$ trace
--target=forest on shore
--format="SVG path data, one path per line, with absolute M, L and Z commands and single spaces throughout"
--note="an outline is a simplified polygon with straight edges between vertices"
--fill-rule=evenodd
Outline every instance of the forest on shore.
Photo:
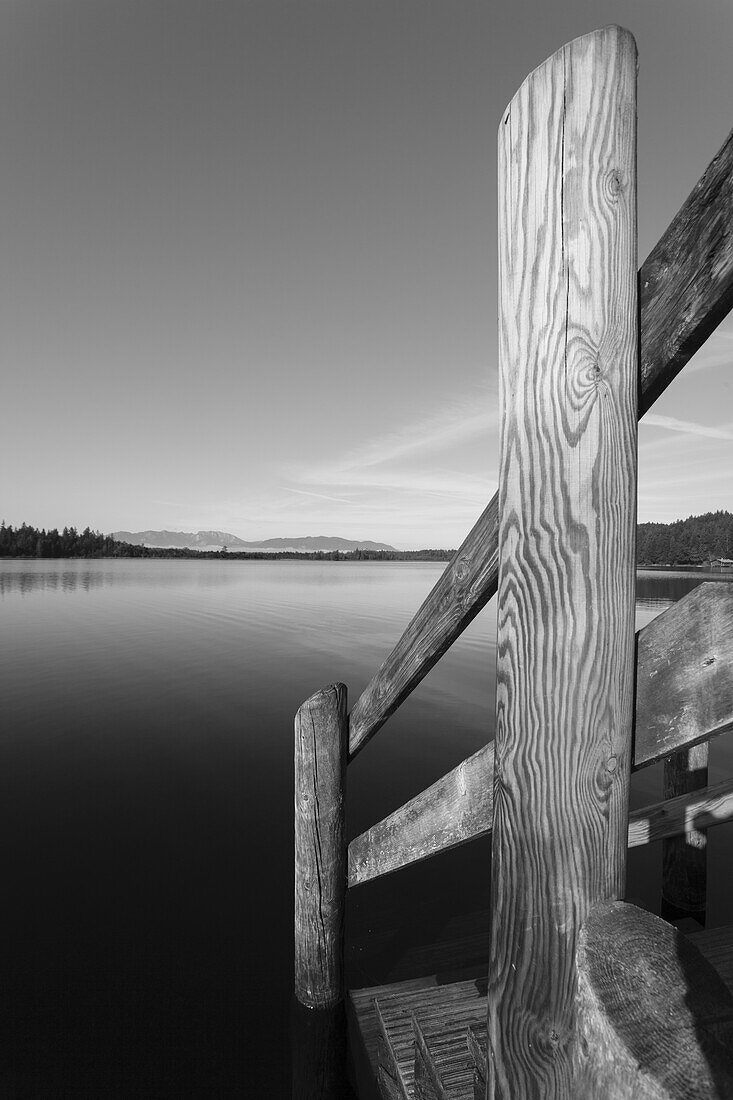
M 146 547 L 119 541 L 87 527 L 82 532 L 73 527 L 64 527 L 63 531 L 40 529 L 24 523 L 17 527 L 0 523 L 0 558 L 172 558 L 254 560 L 295 559 L 333 561 L 451 561 L 455 550 L 427 549 L 408 551 L 381 551 L 365 549 L 303 553 L 292 551 L 273 552 L 199 551 L 188 549 Z M 729 559 L 733 553 L 733 513 L 717 511 L 669 523 L 642 523 L 637 526 L 637 564 L 698 567 L 717 559 Z
M 134 558 L 264 560 L 293 559 L 324 561 L 450 561 L 455 550 L 427 549 L 408 551 L 359 549 L 351 551 L 337 551 L 298 552 L 292 551 L 262 552 L 238 552 L 223 548 L 219 551 L 201 551 L 185 548 L 146 547 L 116 540 L 108 535 L 93 531 L 88 527 L 80 531 L 73 527 L 64 527 L 63 531 L 39 529 L 25 523 L 15 528 L 3 521 L 0 525 L 0 558 Z

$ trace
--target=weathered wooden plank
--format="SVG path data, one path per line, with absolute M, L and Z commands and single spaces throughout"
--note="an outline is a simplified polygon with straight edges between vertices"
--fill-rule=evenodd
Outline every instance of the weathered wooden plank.
M 295 720 L 295 994 L 298 1001 L 309 1008 L 324 1008 L 337 1004 L 344 995 L 343 937 L 345 908 L 346 872 L 345 809 L 344 802 L 348 731 L 345 685 L 337 684 L 320 690 L 300 706 Z
M 695 743 L 710 735 L 733 727 L 733 584 L 708 582 L 699 586 L 640 632 L 638 639 L 635 763 L 637 767 Z
M 713 825 L 733 820 L 733 780 L 725 780 L 701 790 L 695 790 L 632 812 L 629 816 L 628 837 L 628 847 L 636 847 L 662 839 L 678 836 L 683 837 L 694 830 L 703 830 Z
M 632 905 L 619 902 L 600 905 L 591 912 L 581 932 L 578 947 L 578 985 L 580 1041 L 577 1046 L 576 1100 L 719 1100 L 733 1095 L 733 1061 L 730 1044 L 733 1037 L 733 998 L 718 974 L 684 935 L 659 918 Z
M 730 211 L 733 207 L 733 131 L 639 271 L 641 373 L 638 415 L 644 415 L 733 306 L 733 235 L 730 231 Z M 355 705 L 350 718 L 350 756 L 360 750 L 417 685 L 496 592 L 498 572 L 498 494 L 495 494 L 405 631 Z
M 412 1021 L 415 1045 L 414 1100 L 449 1100 L 445 1087 L 417 1018 L 412 1014 Z
M 641 327 L 641 375 L 639 416 L 644 414 L 733 307 L 733 234 L 731 230 L 731 212 L 733 208 L 733 130 L 645 262 L 640 273 Z
M 457 846 L 477 835 L 477 829 L 488 831 L 493 817 L 493 743 L 482 748 L 402 807 L 353 840 L 348 846 L 348 883 L 351 887 L 396 870 L 405 865 L 425 859 L 439 851 Z
M 683 835 L 665 839 L 663 843 L 662 865 L 661 916 L 670 921 L 682 918 L 692 918 L 704 928 L 707 890 L 707 831 L 693 826 Z M 664 763 L 663 793 L 666 800 L 704 789 L 708 782 L 708 763 L 709 747 L 706 742 L 673 754 Z
M 484 1027 L 486 1011 L 486 979 L 475 979 L 443 984 L 429 988 L 417 989 L 379 998 L 381 1025 L 388 1038 L 396 1063 L 392 1076 L 404 1086 L 407 1096 L 414 1096 L 415 1070 L 415 1052 L 413 1016 L 419 1020 L 421 1030 L 429 1045 L 431 1059 L 438 1070 L 444 1088 L 452 1100 L 461 1095 L 464 1086 L 471 1087 L 472 1071 L 466 1051 L 465 1036 L 467 1026 Z
M 733 584 L 705 581 L 641 630 L 637 635 L 635 736 L 632 771 L 648 766 L 676 751 L 733 728 Z M 348 884 L 352 887 L 491 832 L 493 817 L 493 743 L 483 747 L 406 804 L 350 842 L 348 852 Z
M 434 976 L 391 983 L 383 986 L 348 990 L 347 1008 L 349 1031 L 349 1054 L 353 1063 L 358 1095 L 372 1095 L 375 1090 L 370 1088 L 379 1076 L 379 1056 L 378 1045 L 381 1032 L 377 1014 L 377 1003 L 381 997 L 404 993 L 410 990 L 434 988 L 437 983 Z
M 485 1032 L 479 1032 L 470 1026 L 467 1030 L 466 1041 L 467 1049 L 473 1069 L 473 1100 L 485 1100 L 486 1096 L 487 1068 L 487 1061 L 486 1038 Z
M 499 126 L 500 570 L 498 592 L 495 798 L 491 869 L 492 911 L 488 992 L 489 1094 L 497 1100 L 542 1096 L 544 1100 L 566 1100 L 571 1093 L 576 1025 L 576 941 L 589 909 L 601 899 L 623 896 L 625 874 L 627 809 L 633 723 L 638 319 L 636 247 L 636 44 L 628 30 L 608 26 L 567 44 L 525 79 Z
M 377 1046 L 380 1089 L 386 1083 L 388 1096 L 397 1095 L 407 1098 L 413 1096 L 414 1074 L 414 1048 L 412 1044 L 412 1030 L 409 1026 L 409 1038 L 405 1041 L 404 1029 L 396 1034 L 388 1024 L 382 1006 L 381 999 L 375 999 L 374 1006 L 378 1029 L 378 1039 Z M 408 993 L 389 998 L 385 1003 L 386 1010 L 395 1002 L 402 1004 L 404 997 L 410 997 Z M 391 1025 L 391 1016 L 388 1017 Z

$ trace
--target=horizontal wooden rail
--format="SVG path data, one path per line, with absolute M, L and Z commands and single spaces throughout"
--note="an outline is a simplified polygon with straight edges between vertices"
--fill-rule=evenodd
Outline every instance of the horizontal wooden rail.
M 632 769 L 637 771 L 684 747 L 692 745 L 733 728 L 733 583 L 707 582 L 700 585 L 637 633 L 635 738 Z M 488 833 L 492 828 L 494 743 L 486 745 L 409 802 L 353 840 L 348 851 L 348 884 L 355 886 Z
M 733 206 L 733 131 L 640 269 L 639 276 L 641 358 L 639 412 L 640 418 L 662 393 L 733 306 L 733 234 L 729 223 Z M 395 646 L 350 712 L 349 757 L 359 751 L 412 691 L 496 592 L 498 564 L 498 496 L 494 496 Z
M 715 824 L 723 823 L 733 819 L 733 779 L 728 779 L 717 784 L 663 801 L 630 813 L 628 847 L 639 847 L 662 839 L 686 835 L 693 830 L 705 829 Z

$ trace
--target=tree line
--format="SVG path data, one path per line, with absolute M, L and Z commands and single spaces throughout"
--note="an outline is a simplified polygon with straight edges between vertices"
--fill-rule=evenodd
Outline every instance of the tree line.
M 294 551 L 265 552 L 209 551 L 200 551 L 189 549 L 146 547 L 118 541 L 88 527 L 79 532 L 75 527 L 64 527 L 63 531 L 39 529 L 25 523 L 15 527 L 0 523 L 0 558 L 32 557 L 37 558 L 176 558 L 254 560 L 378 561 L 426 561 L 449 562 L 455 554 L 453 550 L 429 549 L 409 551 L 358 549 L 351 551 L 319 551 L 303 553 Z M 726 511 L 716 511 L 669 523 L 642 523 L 637 526 L 637 564 L 642 565 L 677 565 L 698 566 L 717 558 L 730 559 L 733 555 L 733 515 Z
M 733 555 L 733 515 L 727 511 L 718 510 L 671 523 L 639 523 L 637 530 L 637 560 L 638 564 L 700 565 L 718 558 L 730 559 Z
M 75 527 L 64 527 L 63 531 L 40 529 L 24 523 L 14 528 L 3 520 L 0 524 L 0 558 L 147 558 L 240 559 L 263 560 L 294 559 L 325 561 L 407 561 L 412 560 L 449 561 L 455 551 L 432 549 L 409 551 L 384 551 L 367 549 L 306 552 L 282 551 L 273 553 L 230 551 L 223 547 L 221 551 L 199 551 L 187 548 L 146 547 L 116 540 L 88 527 L 79 532 Z

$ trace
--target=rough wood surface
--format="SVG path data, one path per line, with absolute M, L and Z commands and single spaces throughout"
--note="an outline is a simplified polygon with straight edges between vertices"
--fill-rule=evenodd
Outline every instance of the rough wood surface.
M 629 816 L 628 837 L 628 847 L 637 847 L 669 837 L 684 837 L 698 831 L 702 831 L 715 824 L 721 824 L 733 819 L 733 779 L 728 779 L 701 790 L 694 790 L 686 794 L 662 801 L 632 812 Z
M 709 581 L 699 586 L 639 633 L 637 660 L 636 743 L 635 762 L 637 766 L 695 743 L 704 737 L 733 728 L 733 584 Z
M 733 131 L 640 269 L 639 275 L 641 371 L 638 416 L 642 417 L 733 307 L 733 234 L 730 230 L 730 212 L 733 207 Z M 396 645 L 358 700 L 350 717 L 350 753 L 352 757 L 373 736 L 496 592 L 498 569 L 498 498 L 495 494 Z
M 496 1099 L 568 1100 L 574 1055 L 577 936 L 591 906 L 601 899 L 623 896 L 634 681 L 637 372 L 636 159 L 636 46 L 628 31 L 610 26 L 570 42 L 527 77 L 499 125 L 499 318 L 501 435 L 495 799 L 491 875 L 492 918 L 488 990 L 489 1093 Z
M 632 905 L 618 902 L 602 904 L 591 912 L 581 932 L 578 947 L 578 986 L 580 1042 L 577 1047 L 577 1073 L 574 1096 L 579 1100 L 720 1100 L 733 1096 L 733 998 L 722 980 L 686 936 L 659 918 Z
M 412 1019 L 415 1048 L 414 1100 L 450 1100 L 449 1095 L 444 1086 L 441 1075 L 431 1052 L 430 1048 L 417 1019 L 413 1013 Z
M 405 865 L 425 859 L 439 851 L 457 846 L 476 835 L 476 827 L 479 822 L 491 823 L 493 816 L 493 744 L 488 744 L 398 810 L 353 840 L 348 846 L 348 882 L 351 887 L 396 870 Z
M 487 1049 L 485 1029 L 479 1031 L 469 1026 L 466 1036 L 466 1045 L 473 1068 L 473 1100 L 485 1100 L 486 1096 L 487 1068 Z
M 381 994 L 378 999 L 380 1021 L 396 1064 L 392 1070 L 392 1077 L 400 1082 L 408 1097 L 414 1096 L 415 1067 L 415 1052 L 413 1015 L 417 1020 L 429 1047 L 431 1060 L 436 1069 L 449 1100 L 456 1100 L 466 1094 L 471 1095 L 473 1069 L 466 1047 L 466 1029 L 470 1026 L 479 1029 L 485 1027 L 486 1003 L 486 982 L 484 976 L 480 978 L 391 994 Z
M 369 1094 L 369 1085 L 379 1080 L 379 1040 L 382 1033 L 377 1012 L 377 1003 L 381 997 L 408 993 L 419 989 L 434 988 L 436 984 L 434 976 L 391 983 L 384 986 L 349 989 L 347 1001 L 347 1014 L 349 1029 L 349 1048 L 352 1058 L 358 1062 L 356 1081 L 360 1097 Z M 403 1088 L 392 1081 L 395 1088 Z M 398 1095 L 405 1096 L 404 1090 Z
M 635 731 L 632 771 L 653 764 L 681 747 L 692 745 L 733 728 L 733 584 L 705 581 L 637 633 Z M 349 843 L 348 880 L 350 888 L 490 832 L 493 821 L 493 744 L 486 745 L 424 791 Z
M 365 1059 L 371 1065 L 371 1081 L 376 1080 L 378 1073 L 377 1050 L 377 1025 L 374 1005 L 375 999 L 385 1006 L 386 1026 L 391 1028 L 394 1022 L 399 1039 L 400 1056 L 405 1072 L 409 1072 L 411 1054 L 409 1028 L 409 1019 L 413 1013 L 422 1021 L 421 1027 L 433 1049 L 434 1037 L 445 1025 L 455 1049 L 447 1052 L 449 1058 L 455 1057 L 455 1066 L 460 1069 L 464 1057 L 468 1052 L 466 1082 L 470 1081 L 470 1066 L 478 1067 L 480 1078 L 474 1100 L 485 1100 L 486 1034 L 485 1026 L 486 1004 L 486 961 L 473 970 L 473 981 L 466 977 L 458 983 L 438 984 L 434 976 L 393 983 L 377 987 L 349 990 L 350 1047 L 365 1049 Z M 733 997 L 733 925 L 693 933 L 688 938 L 715 969 Z M 477 926 L 485 929 L 487 950 L 489 913 L 485 912 L 477 917 Z M 368 1096 L 368 1081 L 359 1080 L 359 1095 Z M 397 1096 L 401 1099 L 410 1094 L 401 1087 L 398 1093 L 383 1092 L 383 1096 Z M 458 1020 L 468 1017 L 462 1033 Z M 465 1096 L 471 1097 L 470 1084 L 466 1083 Z M 456 950 L 461 951 L 457 940 Z
M 377 1027 L 378 1078 L 380 1086 L 380 1090 L 390 1098 L 395 1097 L 412 1097 L 412 1091 L 404 1080 L 396 1051 L 393 1044 L 391 1036 L 384 1019 L 379 999 L 374 998 L 373 1006 Z
M 663 844 L 662 897 L 662 917 L 669 920 L 690 915 L 704 927 L 707 889 L 707 831 L 693 826 L 683 835 L 665 839 Z M 663 794 L 666 799 L 701 791 L 707 786 L 709 746 L 703 743 L 675 753 L 664 762 Z
M 348 730 L 346 712 L 346 688 L 342 683 L 320 690 L 300 706 L 295 721 L 295 994 L 300 1003 L 311 1008 L 332 1006 L 342 999 L 344 992 L 343 941 L 346 884 L 345 787 Z
M 641 379 L 639 416 L 643 415 L 731 309 L 733 305 L 733 234 L 731 230 L 731 212 L 733 208 L 733 135 L 733 131 L 705 171 L 688 198 L 645 262 L 640 273 L 641 327 Z

